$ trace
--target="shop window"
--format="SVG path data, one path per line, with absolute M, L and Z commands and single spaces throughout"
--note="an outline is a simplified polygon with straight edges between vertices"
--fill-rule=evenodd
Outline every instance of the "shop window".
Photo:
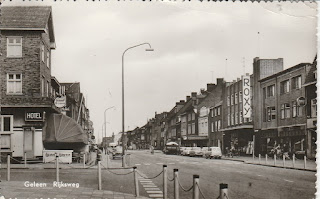
M 283 94 L 288 93 L 290 91 L 290 87 L 289 89 L 290 85 L 289 80 L 284 80 L 286 81 L 282 81 L 280 84 L 280 93 Z
M 8 37 L 7 40 L 7 57 L 22 57 L 22 37 Z
M 302 79 L 301 75 L 299 76 L 293 77 L 292 80 L 292 89 L 300 89 L 302 86 Z
M 7 94 L 22 94 L 22 74 L 7 74 Z
M 312 118 L 316 118 L 317 116 L 317 99 L 312 99 L 311 102 L 311 116 Z

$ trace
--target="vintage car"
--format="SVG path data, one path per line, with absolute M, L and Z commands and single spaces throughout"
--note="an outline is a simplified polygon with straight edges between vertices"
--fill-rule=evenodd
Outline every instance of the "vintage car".
M 212 158 L 216 158 L 221 159 L 222 155 L 221 148 L 219 147 L 209 147 L 207 152 L 204 154 L 205 158 L 210 158 L 210 159 Z

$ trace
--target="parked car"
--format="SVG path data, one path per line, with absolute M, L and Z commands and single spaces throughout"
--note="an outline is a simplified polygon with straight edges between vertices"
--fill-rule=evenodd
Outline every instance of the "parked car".
M 173 142 L 170 142 L 166 144 L 164 150 L 163 150 L 165 154 L 174 154 L 178 155 L 180 153 L 179 149 L 179 145 L 177 143 Z
M 190 152 L 190 149 L 191 151 L 192 147 L 184 147 L 186 148 L 182 151 L 181 155 L 185 156 L 189 156 Z
M 113 148 L 112 151 L 112 159 L 119 158 L 123 157 L 122 156 L 122 146 L 117 146 Z
M 209 159 L 213 158 L 216 158 L 221 159 L 222 155 L 221 148 L 219 147 L 209 147 L 207 152 L 205 154 L 205 158 L 211 158 Z
M 192 147 L 191 151 L 190 149 L 190 154 L 189 155 L 190 157 L 199 156 L 203 156 L 202 152 L 200 147 Z
M 180 150 L 179 152 L 181 152 L 178 154 L 182 155 L 182 152 L 188 147 L 180 147 L 179 151 Z

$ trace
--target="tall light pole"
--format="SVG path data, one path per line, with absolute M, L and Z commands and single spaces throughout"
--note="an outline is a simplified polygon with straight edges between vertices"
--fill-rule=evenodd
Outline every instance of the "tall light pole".
M 107 137 L 106 132 L 106 122 L 107 124 L 106 119 L 106 111 L 111 109 L 115 107 L 113 106 L 110 107 L 106 109 L 105 108 L 104 115 L 104 127 L 105 133 L 105 137 Z M 103 137 L 103 133 L 102 131 L 102 135 Z
M 124 144 L 125 138 L 125 130 L 124 113 L 124 56 L 127 51 L 134 48 L 144 45 L 148 45 L 150 47 L 145 50 L 148 51 L 154 51 L 149 43 L 142 43 L 140 44 L 133 46 L 130 47 L 125 50 L 122 55 L 122 167 L 125 167 L 125 162 L 124 158 L 125 152 L 125 142 Z

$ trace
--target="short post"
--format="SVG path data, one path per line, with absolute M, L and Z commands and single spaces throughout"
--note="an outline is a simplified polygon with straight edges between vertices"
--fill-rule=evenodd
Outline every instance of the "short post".
M 129 154 L 127 154 L 127 166 L 131 167 L 130 166 L 130 159 L 131 155 Z
M 276 166 L 276 154 L 274 154 L 274 166 Z
M 83 157 L 83 168 L 85 168 L 86 164 L 86 156 L 84 152 Z
M 220 194 L 219 199 L 229 199 L 228 196 L 228 184 L 225 184 L 221 183 L 220 186 Z
M 294 153 L 292 157 L 293 161 L 293 168 L 295 168 L 295 155 Z
M 24 156 L 24 165 L 26 169 L 27 163 L 27 156 L 25 151 Z
M 102 188 L 101 172 L 101 161 L 98 161 L 98 190 L 101 190 Z
M 285 155 L 283 155 L 283 167 L 285 167 Z
M 134 178 L 135 192 L 136 197 L 139 197 L 139 187 L 137 173 L 137 168 L 135 165 L 133 168 Z
M 163 199 L 167 199 L 167 165 L 163 165 Z
M 126 165 L 125 159 L 126 155 L 124 153 L 122 156 L 122 164 L 125 169 Z
M 261 154 L 259 154 L 259 164 L 261 164 Z
M 304 169 L 306 169 L 307 162 L 306 161 L 306 156 L 304 156 Z
M 199 175 L 193 175 L 193 199 L 199 199 Z
M 266 165 L 268 160 L 266 159 L 268 159 L 268 155 L 266 153 L 265 158 L 265 163 Z
M 60 156 L 56 155 L 56 182 L 59 182 L 59 157 Z
M 178 182 L 179 184 L 178 179 L 178 169 L 174 169 L 173 172 L 174 170 L 174 199 L 179 199 L 179 186 Z
M 10 181 L 10 165 L 11 167 L 10 162 L 10 156 L 8 153 L 7 160 L 7 181 Z

